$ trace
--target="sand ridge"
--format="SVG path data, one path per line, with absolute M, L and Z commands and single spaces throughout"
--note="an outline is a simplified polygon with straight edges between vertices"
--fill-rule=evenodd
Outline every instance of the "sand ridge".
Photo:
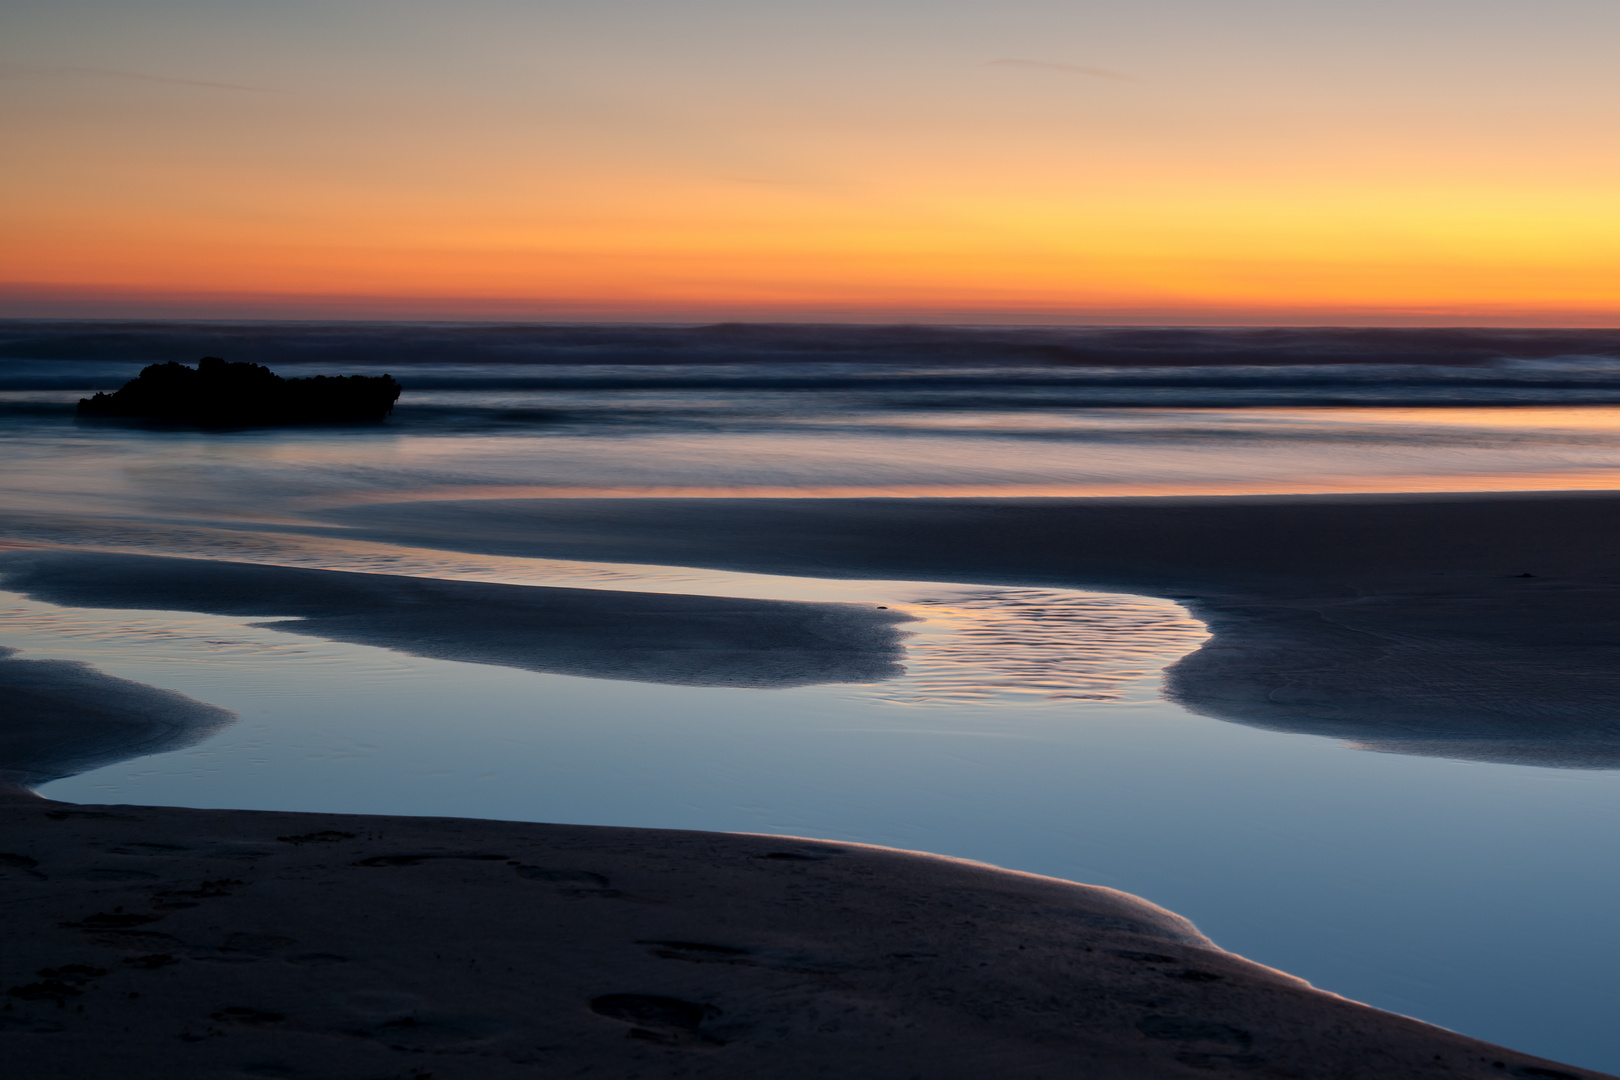
M 159 1078 L 228 1076 L 478 1078 L 585 1075 L 663 1077 L 1466 1077 L 1574 1080 L 1599 1074 L 1535 1059 L 1340 998 L 1216 948 L 1182 918 L 1122 893 L 915 853 L 784 837 L 459 820 L 60 804 L 15 793 L 1 808 L 0 850 L 9 938 L 0 1044 L 22 1076 Z
M 1599 1074 L 1526 1056 L 1348 1001 L 1216 948 L 1181 918 L 1125 894 L 914 853 L 777 837 L 459 820 L 55 804 L 13 789 L 0 800 L 0 872 L 8 930 L 0 1046 L 28 1077 L 478 1077 L 588 1075 L 664 1077 L 1170 1077 L 1245 1076 L 1582 1078 Z M 1180 598 L 1210 623 L 1216 638 L 1170 671 L 1168 688 L 1189 706 L 1243 722 L 1359 738 L 1382 749 L 1603 766 L 1614 748 L 1620 559 L 1607 550 L 1620 522 L 1620 498 L 1432 500 L 820 500 L 499 506 L 412 508 L 409 520 L 370 519 L 375 534 L 479 550 L 813 574 L 1116 588 Z M 304 617 L 338 636 L 413 651 L 478 643 L 474 593 L 420 593 L 459 617 L 385 625 L 402 610 L 396 578 L 214 564 L 199 609 Z M 70 604 L 184 597 L 187 561 L 19 553 L 32 592 Z M 614 633 L 665 601 L 571 598 L 572 610 L 599 620 L 598 651 L 611 658 Z M 831 652 L 884 653 L 892 626 L 860 616 L 833 634 Z M 673 606 L 669 626 L 690 615 L 747 630 L 751 609 Z M 111 679 L 104 703 L 137 718 L 149 689 Z M 70 690 L 103 677 L 68 664 L 40 670 Z M 285 586 L 284 608 L 254 607 Z
M 516 585 L 44 548 L 0 553 L 0 587 L 66 606 L 178 610 L 251 617 L 274 629 L 385 648 L 420 656 L 570 675 L 683 685 L 776 688 L 825 683 L 876 681 L 900 673 L 902 613 L 863 605 Z
M 1210 627 L 1214 638 L 1167 671 L 1166 690 L 1186 708 L 1225 720 L 1343 739 L 1382 750 L 1563 767 L 1620 768 L 1620 523 L 1620 494 L 1592 493 L 1048 499 L 540 499 L 370 505 L 323 512 L 346 536 L 485 554 L 679 565 L 767 573 L 1114 590 L 1177 599 Z
M 105 674 L 86 664 L 74 661 L 19 659 L 16 650 L 0 645 L 0 785 L 31 787 L 118 761 L 193 745 L 236 720 L 236 713 L 177 693 Z

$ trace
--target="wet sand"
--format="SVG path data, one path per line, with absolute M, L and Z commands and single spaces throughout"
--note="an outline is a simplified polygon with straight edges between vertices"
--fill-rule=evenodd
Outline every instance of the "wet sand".
M 776 688 L 828 683 L 876 681 L 900 673 L 902 614 L 865 605 L 792 602 L 725 597 L 524 586 L 104 553 L 27 549 L 0 553 L 0 587 L 65 606 L 177 610 L 246 617 L 277 630 L 390 649 L 418 656 L 499 665 L 559 674 L 683 685 Z
M 1168 694 L 1194 712 L 1256 726 L 1330 736 L 1393 752 L 1581 768 L 1620 768 L 1620 496 L 1610 493 L 1095 499 L 828 499 L 496 500 L 361 506 L 326 513 L 338 535 L 489 554 L 696 566 L 767 573 L 1107 589 L 1176 599 L 1209 625 L 1214 638 L 1167 672 Z
M 1545 1062 L 1347 1001 L 1215 948 L 1182 919 L 1125 894 L 917 854 L 784 838 L 439 819 L 72 806 L 13 792 L 0 809 L 10 959 L 0 1034 L 27 1076 L 891 1076 L 1512 1076 L 1553 1080 L 1598 1074 Z M 846 500 L 464 503 L 348 510 L 344 533 L 463 550 L 802 574 L 1112 588 L 1179 598 L 1209 622 L 1217 637 L 1170 672 L 1170 690 L 1190 707 L 1240 722 L 1353 738 L 1381 749 L 1601 767 L 1620 763 L 1613 706 L 1620 683 L 1618 500 L 1610 496 L 1282 500 Z M 433 622 L 363 621 L 389 578 L 323 594 L 320 583 L 359 575 L 306 578 L 272 609 L 255 606 L 302 572 L 217 565 L 220 581 L 176 607 L 304 617 L 316 632 L 408 649 Z M 22 555 L 28 591 L 45 599 L 116 606 L 175 567 L 130 577 L 124 557 Z M 891 627 L 853 617 L 832 640 L 885 663 Z M 611 655 L 615 623 L 647 619 L 628 609 L 604 615 L 596 648 Z M 777 625 L 813 629 L 791 605 Z M 595 619 L 595 598 L 570 598 Z
M 57 778 L 78 774 L 115 762 L 193 745 L 236 720 L 236 713 L 173 692 L 105 674 L 88 665 L 72 661 L 19 659 L 15 650 L 0 645 L 0 791 L 7 786 L 33 788 Z
M 259 1076 L 473 1078 L 593 1075 L 620 1077 L 1175 1077 L 1256 1076 L 1577 1078 L 1600 1075 L 1535 1059 L 1340 998 L 1216 948 L 1180 917 L 1122 893 L 915 853 L 778 837 L 442 819 L 76 806 L 13 794 L 4 804 L 0 870 L 5 879 L 8 981 L 0 1031 L 10 1067 L 31 1078 Z

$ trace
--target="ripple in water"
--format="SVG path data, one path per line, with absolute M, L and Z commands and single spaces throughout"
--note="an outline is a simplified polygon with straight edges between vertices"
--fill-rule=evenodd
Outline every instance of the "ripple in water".
M 862 694 L 872 700 L 909 705 L 1002 702 L 1148 700 L 1158 696 L 1154 674 L 1207 641 L 1209 633 L 1177 603 L 1159 598 L 1061 589 L 948 585 L 895 581 L 801 578 L 680 567 L 612 564 L 483 555 L 251 529 L 186 528 L 169 525 L 147 530 L 102 528 L 92 537 L 50 537 L 62 546 L 332 570 L 540 586 L 883 604 L 912 615 L 920 621 L 908 624 L 904 677 L 868 686 Z M 96 640 L 101 649 L 137 642 L 200 645 L 209 656 L 258 654 L 265 661 L 303 646 L 264 640 L 242 620 L 123 613 L 123 617 L 42 609 L 0 611 L 12 636 L 29 632 L 59 642 Z M 265 619 L 284 614 L 267 609 Z
M 872 688 L 876 698 L 907 704 L 982 702 L 991 698 L 1112 701 L 1138 696 L 1141 681 L 1198 647 L 1210 637 L 1204 626 L 1173 601 L 1137 596 L 1029 588 L 996 588 L 935 595 L 910 601 L 902 608 L 926 622 L 907 643 L 906 677 Z

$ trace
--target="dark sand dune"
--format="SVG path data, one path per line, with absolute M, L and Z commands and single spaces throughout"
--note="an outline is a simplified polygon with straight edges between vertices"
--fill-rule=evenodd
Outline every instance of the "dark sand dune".
M 200 741 L 235 719 L 235 713 L 178 694 L 100 673 L 88 665 L 70 661 L 16 659 L 16 650 L 0 647 L 0 783 L 33 786 L 130 758 L 178 749 Z
M 504 585 L 128 555 L 29 550 L 0 554 L 0 585 L 44 601 L 82 607 L 180 610 L 248 617 L 282 617 L 264 624 L 283 630 L 443 659 L 502 665 L 543 672 L 681 685 L 763 687 L 876 681 L 900 673 L 900 614 L 865 606 Z
M 1620 768 L 1620 498 L 1609 494 L 1554 494 L 1088 499 L 823 499 L 506 500 L 359 506 L 329 513 L 347 535 L 482 553 L 699 566 L 773 573 L 1115 589 L 1179 599 L 1210 625 L 1216 637 L 1168 672 L 1168 692 L 1195 712 L 1252 725 L 1338 737 L 1383 750 L 1571 767 Z
M 69 805 L 19 795 L 0 802 L 0 874 L 7 898 L 6 1006 L 0 1013 L 0 1040 L 11 1075 L 45 1078 L 374 1077 L 492 1080 L 509 1077 L 760 1077 L 1097 1078 L 1294 1077 L 1573 1080 L 1598 1074 L 1533 1058 L 1340 998 L 1216 948 L 1185 921 L 1140 899 L 1108 890 L 895 850 L 774 837 L 479 821 Z

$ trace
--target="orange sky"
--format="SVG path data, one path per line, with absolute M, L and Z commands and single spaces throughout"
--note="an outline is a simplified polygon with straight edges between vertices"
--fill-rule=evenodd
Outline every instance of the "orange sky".
M 65 0 L 23 5 L 0 46 L 0 113 L 9 164 L 0 173 L 0 315 L 275 315 L 572 318 L 823 318 L 940 320 L 1608 324 L 1620 316 L 1619 69 L 1604 53 L 1620 22 L 1613 4 L 1369 3 L 1142 2 L 1129 12 L 1086 1 L 780 4 L 701 0 L 684 5 L 469 0 L 463 4 L 360 0 L 254 5 L 181 0 Z

